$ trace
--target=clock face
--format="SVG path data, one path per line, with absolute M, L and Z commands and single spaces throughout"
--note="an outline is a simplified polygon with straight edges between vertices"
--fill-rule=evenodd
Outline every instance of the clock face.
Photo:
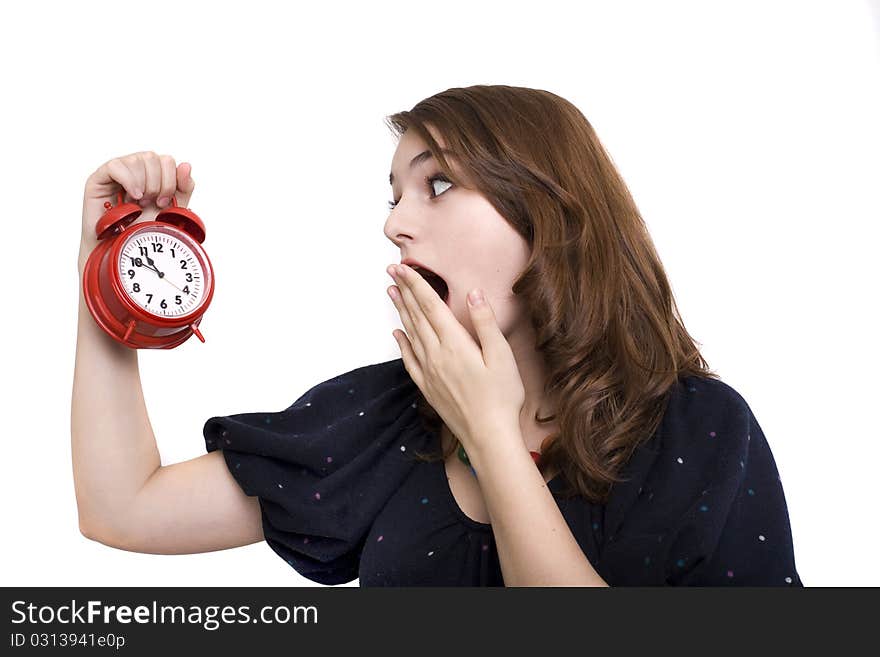
M 171 233 L 153 230 L 140 232 L 132 237 L 123 245 L 118 264 L 118 273 L 124 289 L 132 301 L 145 310 L 156 315 L 171 318 L 187 315 L 199 306 L 204 299 L 206 278 L 201 261 L 190 246 Z

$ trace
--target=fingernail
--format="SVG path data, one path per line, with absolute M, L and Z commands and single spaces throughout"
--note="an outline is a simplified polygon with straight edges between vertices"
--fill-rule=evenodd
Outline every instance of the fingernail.
M 169 203 L 170 199 L 170 198 L 166 196 L 167 197 L 160 197 L 158 200 L 157 204 L 159 207 L 163 207 Z
M 483 295 L 481 290 L 476 289 L 471 291 L 468 295 L 469 300 L 473 306 L 478 306 L 482 304 L 484 299 Z

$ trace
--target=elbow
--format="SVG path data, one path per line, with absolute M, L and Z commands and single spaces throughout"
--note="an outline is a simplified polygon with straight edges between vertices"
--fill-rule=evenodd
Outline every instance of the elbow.
M 121 527 L 108 527 L 94 524 L 80 523 L 80 533 L 85 537 L 90 540 L 108 547 L 129 552 L 161 554 L 160 552 L 155 552 L 149 551 L 144 548 L 144 541 L 136 535 Z
M 116 548 L 120 546 L 117 541 L 111 540 L 110 535 L 107 531 L 101 530 L 93 524 L 89 524 L 81 520 L 80 519 L 79 527 L 80 533 L 86 538 L 90 540 L 104 545 L 108 547 L 112 547 Z
M 87 523 L 82 513 L 80 513 L 78 519 L 78 524 L 80 533 L 85 537 L 91 540 L 95 540 L 94 535 L 90 527 Z
M 80 533 L 85 537 L 91 540 L 98 540 L 96 537 L 96 533 L 93 528 L 95 524 L 88 517 L 78 499 L 77 500 L 78 524 Z
M 96 542 L 105 543 L 105 541 L 100 538 L 98 532 L 93 531 L 92 527 L 80 521 L 79 526 L 80 533 L 86 538 Z

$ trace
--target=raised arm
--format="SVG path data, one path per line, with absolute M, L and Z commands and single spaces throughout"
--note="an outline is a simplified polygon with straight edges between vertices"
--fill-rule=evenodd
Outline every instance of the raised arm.
M 93 540 L 131 551 L 161 553 L 188 553 L 222 549 L 252 543 L 263 539 L 258 499 L 246 496 L 226 468 L 221 451 L 163 467 L 146 408 L 138 368 L 138 351 L 117 343 L 100 329 L 87 309 L 82 290 L 82 274 L 86 262 L 97 241 L 93 228 L 104 210 L 104 200 L 114 202 L 117 191 L 126 190 L 128 202 L 141 190 L 146 207 L 137 222 L 152 220 L 159 211 L 156 200 L 176 194 L 179 206 L 186 207 L 194 187 L 188 163 L 176 166 L 172 158 L 144 152 L 110 160 L 95 171 L 86 182 L 83 205 L 83 226 L 78 265 L 79 312 L 71 413 L 71 440 L 73 473 L 80 531 Z

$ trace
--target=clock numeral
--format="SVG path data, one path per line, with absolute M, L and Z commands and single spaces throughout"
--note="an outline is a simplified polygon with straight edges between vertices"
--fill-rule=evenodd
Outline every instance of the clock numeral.
M 135 272 L 133 269 L 129 269 L 127 272 L 130 278 L 134 278 L 135 274 Z
M 167 307 L 166 300 L 163 298 L 160 304 L 160 307 L 164 309 L 168 308 Z
M 156 243 L 151 243 L 153 247 L 153 251 L 156 252 L 163 253 L 163 246 L 161 243 L 155 242 Z
M 189 287 L 187 286 L 185 286 L 182 291 L 186 294 L 189 294 L 190 292 Z
M 180 260 L 181 265 L 181 269 L 186 269 L 186 261 L 182 259 L 183 260 Z
M 139 283 L 134 283 L 133 286 L 133 292 L 138 292 L 142 291 L 140 289 Z
M 176 258 L 175 252 L 174 248 L 171 248 L 171 251 L 172 259 Z
M 151 302 L 153 295 L 152 293 L 147 293 L 146 296 L 148 297 L 147 306 Z
M 187 272 L 186 277 L 186 282 L 191 282 L 193 281 L 193 277 L 191 273 Z
M 143 246 L 139 246 L 141 247 L 138 247 L 139 251 L 139 253 L 145 257 L 149 255 L 147 247 Z
M 179 295 L 175 295 L 175 300 L 177 305 L 181 305 L 182 303 L 181 296 Z
M 132 266 L 142 267 L 143 266 L 143 262 L 140 257 L 135 257 L 129 256 Z

